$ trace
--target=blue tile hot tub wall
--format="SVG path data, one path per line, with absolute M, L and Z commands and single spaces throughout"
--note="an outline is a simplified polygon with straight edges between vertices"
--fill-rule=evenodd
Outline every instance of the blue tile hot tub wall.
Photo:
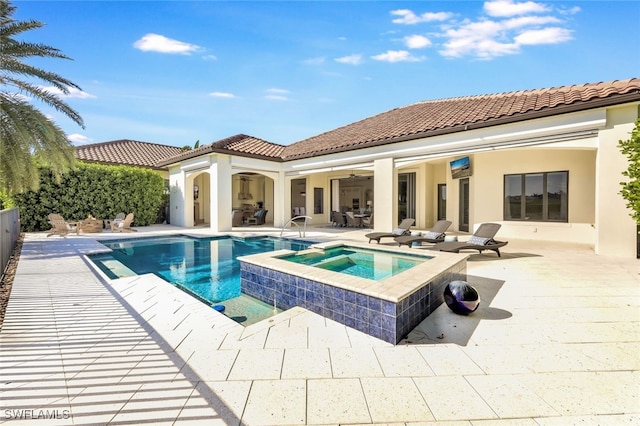
M 242 292 L 284 310 L 297 306 L 303 307 L 311 311 L 390 343 L 395 344 L 399 341 L 443 302 L 443 294 L 446 284 L 454 280 L 466 280 L 466 266 L 459 266 L 451 268 L 397 303 L 333 286 L 287 273 L 241 261 L 241 282 Z

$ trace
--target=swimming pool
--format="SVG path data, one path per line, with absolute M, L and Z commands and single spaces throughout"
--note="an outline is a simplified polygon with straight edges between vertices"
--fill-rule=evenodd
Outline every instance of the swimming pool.
M 369 250 L 352 247 L 337 247 L 319 251 L 308 251 L 280 257 L 281 259 L 300 264 L 313 266 L 319 268 L 372 280 L 381 280 L 401 273 L 429 259 L 423 256 L 415 256 L 377 250 Z
M 113 251 L 90 255 L 91 260 L 110 280 L 128 276 L 152 273 L 208 304 L 214 304 L 241 297 L 246 298 L 241 292 L 239 256 L 262 253 L 283 249 L 299 251 L 306 248 L 312 243 L 267 237 L 244 238 L 224 237 L 196 238 L 181 235 L 168 237 L 156 237 L 110 240 L 103 240 L 99 242 Z M 268 311 L 273 307 L 242 303 L 244 309 L 251 305 L 253 310 Z M 224 312 L 229 316 L 237 318 L 245 317 L 252 312 Z

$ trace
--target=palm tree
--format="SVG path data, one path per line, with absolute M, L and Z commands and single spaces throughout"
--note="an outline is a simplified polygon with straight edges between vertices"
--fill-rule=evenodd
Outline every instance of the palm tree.
M 70 59 L 57 49 L 43 44 L 19 41 L 14 38 L 26 31 L 43 27 L 43 23 L 34 20 L 24 21 L 16 21 L 11 17 L 16 9 L 8 0 L 0 0 L 0 191 L 15 193 L 37 188 L 39 178 L 38 166 L 47 165 L 58 176 L 73 165 L 75 159 L 73 145 L 68 141 L 64 132 L 50 119 L 31 104 L 30 99 L 37 99 L 63 113 L 84 129 L 83 120 L 79 114 L 52 92 L 25 79 L 43 82 L 58 89 L 65 94 L 69 93 L 70 88 L 80 89 L 77 85 L 57 74 L 40 69 L 23 62 L 24 58 L 37 57 Z

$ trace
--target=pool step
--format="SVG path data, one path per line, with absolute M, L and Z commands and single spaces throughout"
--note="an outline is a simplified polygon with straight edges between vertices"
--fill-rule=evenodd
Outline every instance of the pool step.
M 107 269 L 114 275 L 118 278 L 131 277 L 129 276 L 134 276 L 138 275 L 119 261 L 115 259 L 105 259 L 100 261 L 104 266 Z
M 341 255 L 324 260 L 314 265 L 320 268 L 327 269 L 338 272 L 353 266 L 356 264 L 350 257 L 351 256 L 344 254 L 346 255 Z

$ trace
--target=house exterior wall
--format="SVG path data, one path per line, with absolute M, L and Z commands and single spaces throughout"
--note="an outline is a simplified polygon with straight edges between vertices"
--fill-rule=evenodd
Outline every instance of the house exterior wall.
M 592 245 L 595 245 L 595 190 L 595 150 L 574 150 L 543 148 L 524 148 L 472 155 L 473 175 L 470 179 L 471 191 L 473 193 L 471 221 L 473 226 L 485 222 L 502 223 L 498 238 L 505 239 L 511 238 L 537 240 L 553 240 Z M 504 221 L 504 176 L 508 174 L 551 172 L 556 171 L 568 171 L 568 222 Z M 470 232 L 476 227 L 470 226 Z M 457 204 L 457 199 L 451 200 Z
M 291 183 L 294 179 L 306 179 L 304 208 L 314 224 L 329 223 L 331 208 L 331 179 L 345 178 L 354 170 L 359 174 L 373 173 L 374 231 L 388 231 L 397 227 L 398 174 L 416 172 L 416 229 L 428 229 L 435 223 L 437 216 L 437 184 L 447 184 L 447 219 L 453 222 L 451 230 L 459 230 L 459 180 L 451 178 L 449 162 L 466 155 L 471 158 L 473 175 L 469 178 L 470 189 L 469 234 L 482 222 L 495 222 L 503 224 L 497 237 L 503 240 L 516 239 L 566 242 L 593 246 L 596 253 L 635 257 L 636 243 L 636 227 L 620 194 L 620 182 L 627 163 L 617 146 L 619 140 L 628 138 L 638 116 L 638 104 L 602 108 L 420 139 L 283 163 L 232 156 L 221 162 L 222 154 L 212 154 L 170 167 L 172 223 L 183 226 L 193 226 L 188 213 L 193 206 L 191 196 L 192 176 L 203 168 L 211 174 L 211 229 L 218 231 L 231 230 L 232 185 L 230 175 L 243 171 L 257 172 L 271 178 L 272 186 L 264 189 L 265 206 L 273 213 L 273 226 L 280 227 L 290 219 L 292 206 Z M 504 175 L 541 172 L 568 171 L 568 219 L 566 223 L 552 222 L 504 221 Z M 313 213 L 313 188 L 323 188 L 324 213 Z
M 595 253 L 601 254 L 625 257 L 636 257 L 637 243 L 637 225 L 630 216 L 631 211 L 626 206 L 626 202 L 620 194 L 621 187 L 620 182 L 628 180 L 621 173 L 628 168 L 628 162 L 617 146 L 620 140 L 628 140 L 634 127 L 634 122 L 640 115 L 637 105 L 624 107 L 610 108 L 607 112 L 607 127 L 600 132 L 598 140 L 598 152 L 596 160 L 596 225 L 597 235 Z

